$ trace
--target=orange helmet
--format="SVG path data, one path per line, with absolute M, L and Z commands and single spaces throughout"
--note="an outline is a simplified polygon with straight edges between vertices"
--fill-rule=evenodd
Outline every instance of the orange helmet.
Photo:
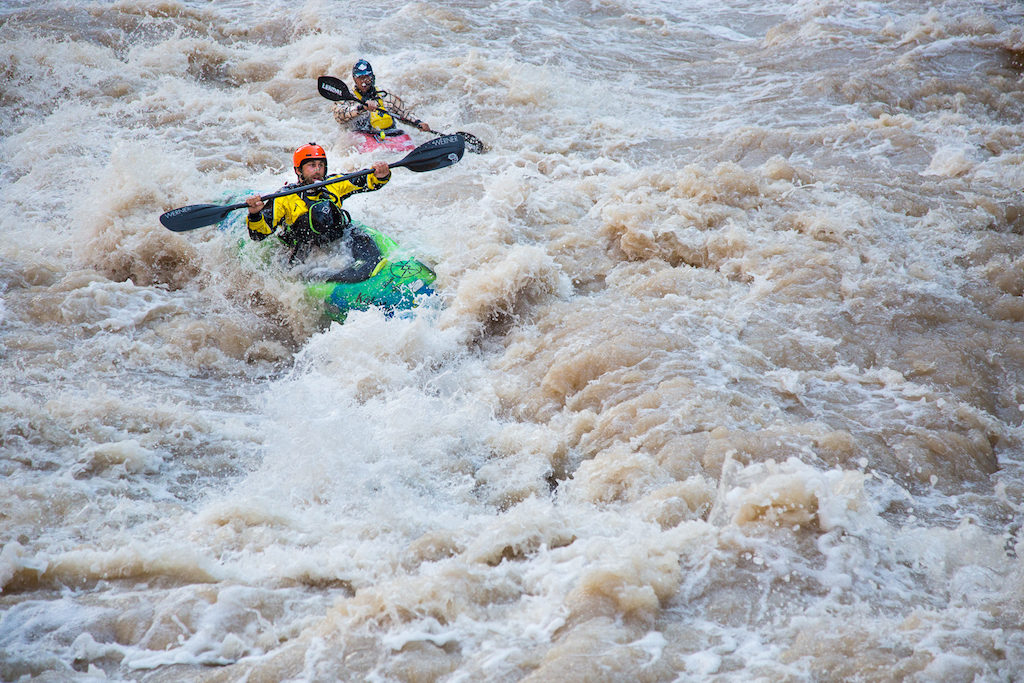
M 324 160 L 325 165 L 327 161 L 325 152 L 323 148 L 314 142 L 310 142 L 298 148 L 293 155 L 293 165 L 296 170 L 301 169 L 302 164 L 306 161 L 320 159 Z

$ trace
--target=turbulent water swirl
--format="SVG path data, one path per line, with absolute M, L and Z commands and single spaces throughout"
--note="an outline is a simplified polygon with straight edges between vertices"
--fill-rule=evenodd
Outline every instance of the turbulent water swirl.
M 1024 8 L 1012 2 L 610 0 L 337 3 L 7 1 L 0 10 L 0 680 L 583 681 L 1012 681 L 1024 668 L 1024 581 L 1019 534 L 1024 483 L 1024 199 Z M 345 79 L 358 58 L 372 62 L 379 87 L 399 95 L 434 130 L 468 131 L 488 146 L 447 168 L 418 173 L 397 169 L 386 188 L 345 200 L 354 219 L 385 231 L 437 270 L 436 294 L 408 316 L 359 311 L 331 326 L 279 266 L 240 257 L 232 233 L 214 226 L 175 234 L 159 225 L 159 214 L 188 204 L 224 204 L 292 182 L 291 151 L 313 139 L 326 148 L 332 173 L 354 171 L 402 153 L 360 153 L 315 87 L 321 74 Z

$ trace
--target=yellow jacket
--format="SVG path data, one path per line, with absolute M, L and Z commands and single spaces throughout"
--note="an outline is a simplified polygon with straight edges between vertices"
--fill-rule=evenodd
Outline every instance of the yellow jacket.
M 274 233 L 276 229 L 282 225 L 287 227 L 278 234 L 279 239 L 290 246 L 295 246 L 295 236 L 290 234 L 288 230 L 297 220 L 303 217 L 314 203 L 327 200 L 340 209 L 345 198 L 353 194 L 378 190 L 390 181 L 390 175 L 384 179 L 378 179 L 372 171 L 366 175 L 349 180 L 342 180 L 308 191 L 278 197 L 267 202 L 259 214 L 255 215 L 249 214 L 247 224 L 250 238 L 257 241 L 262 240 Z M 292 184 L 281 189 L 297 186 Z M 331 180 L 329 175 L 325 180 Z
M 404 120 L 418 126 L 420 122 L 407 108 L 403 101 L 396 96 L 382 91 L 376 91 L 374 97 L 369 98 L 377 102 L 378 110 L 369 112 L 362 108 L 362 102 L 366 101 L 367 97 L 355 90 L 353 94 L 359 101 L 346 100 L 336 103 L 333 108 L 334 117 L 339 124 L 346 125 L 351 125 L 357 130 L 376 133 L 390 129 L 397 125 L 396 119 Z

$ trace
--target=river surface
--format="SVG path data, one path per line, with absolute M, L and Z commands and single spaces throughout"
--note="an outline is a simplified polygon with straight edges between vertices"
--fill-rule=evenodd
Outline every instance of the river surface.
M 1024 669 L 1024 194 L 1024 7 L 1015 1 L 805 0 L 330 1 L 5 1 L 0 7 L 0 673 L 2 681 L 486 681 L 490 682 L 1015 681 Z M 491 148 L 430 173 L 396 169 L 386 188 L 345 201 L 354 218 L 381 229 L 437 268 L 436 293 L 412 314 L 388 318 L 376 308 L 327 325 L 296 282 L 239 257 L 229 232 L 212 227 L 174 234 L 157 221 L 162 212 L 290 183 L 292 150 L 312 140 L 326 147 L 331 171 L 358 170 L 401 153 L 359 153 L 315 88 L 319 74 L 345 78 L 359 57 L 372 62 L 379 82 L 439 131 L 471 131 Z

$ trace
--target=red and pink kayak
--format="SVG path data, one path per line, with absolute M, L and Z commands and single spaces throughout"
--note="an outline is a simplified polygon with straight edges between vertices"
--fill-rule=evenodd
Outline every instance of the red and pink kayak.
M 396 135 L 390 135 L 386 136 L 382 139 L 379 135 L 375 135 L 361 131 L 355 131 L 354 134 L 357 140 L 357 147 L 359 152 L 368 152 L 380 149 L 397 152 L 409 151 L 415 148 L 415 144 L 410 136 L 403 131 Z

